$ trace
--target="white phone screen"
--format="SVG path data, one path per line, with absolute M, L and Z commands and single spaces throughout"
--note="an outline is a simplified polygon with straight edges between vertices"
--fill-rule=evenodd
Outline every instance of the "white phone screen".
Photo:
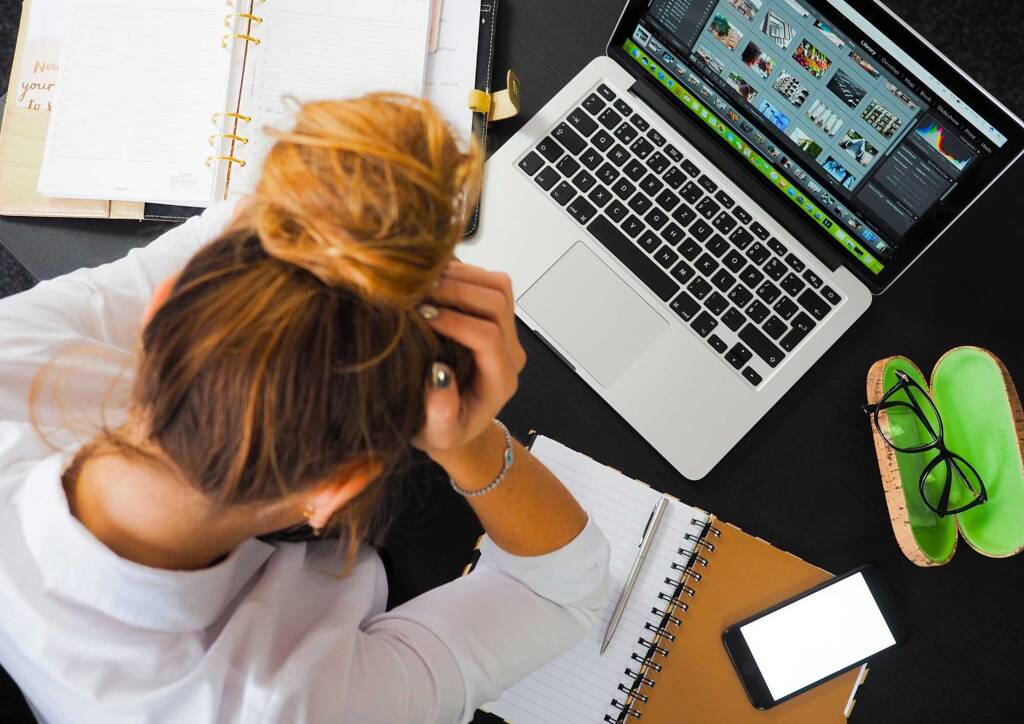
M 862 573 L 857 573 L 741 627 L 741 632 L 773 698 L 778 700 L 835 672 L 895 644 L 895 639 L 871 593 Z

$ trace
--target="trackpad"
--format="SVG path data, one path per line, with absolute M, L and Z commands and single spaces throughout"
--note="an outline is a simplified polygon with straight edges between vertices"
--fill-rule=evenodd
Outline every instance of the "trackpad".
M 610 386 L 657 338 L 668 326 L 667 321 L 633 290 L 582 242 L 577 242 L 535 283 L 518 300 L 519 305 L 578 363 L 603 386 Z

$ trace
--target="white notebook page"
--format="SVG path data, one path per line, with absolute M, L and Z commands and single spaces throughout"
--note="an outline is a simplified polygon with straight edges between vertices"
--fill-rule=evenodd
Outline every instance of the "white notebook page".
M 206 0 L 78 0 L 74 5 L 61 66 L 61 76 L 50 124 L 38 191 L 51 196 L 138 201 L 156 201 L 201 205 L 211 201 L 216 166 L 208 167 L 204 161 L 214 151 L 208 144 L 212 114 L 225 107 L 232 50 L 222 47 L 227 11 L 224 5 Z
M 612 698 L 623 698 L 616 685 L 629 682 L 623 671 L 628 667 L 637 670 L 639 663 L 631 660 L 631 653 L 645 650 L 637 641 L 642 636 L 651 641 L 653 634 L 643 628 L 646 623 L 659 621 L 650 609 L 655 606 L 665 610 L 666 604 L 658 599 L 658 593 L 673 591 L 664 578 L 680 578 L 670 565 L 675 562 L 685 564 L 694 544 L 683 537 L 688 533 L 698 533 L 708 514 L 672 499 L 669 503 L 610 646 L 603 655 L 599 653 L 605 630 L 636 556 L 647 521 L 662 494 L 548 438 L 538 437 L 531 450 L 569 489 L 608 537 L 611 547 L 611 587 L 597 626 L 573 649 L 549 663 L 503 693 L 499 700 L 481 707 L 515 724 L 594 724 L 615 711 L 610 705 Z M 688 554 L 677 553 L 683 547 Z
M 443 0 L 438 46 L 437 50 L 429 55 L 427 62 L 424 95 L 435 104 L 461 141 L 467 141 L 472 134 L 473 115 L 468 108 L 469 93 L 475 88 L 480 26 L 481 0 Z
M 288 128 L 292 123 L 292 110 L 286 98 L 307 101 L 356 97 L 372 91 L 394 91 L 422 95 L 430 17 L 430 0 L 379 0 L 354 2 L 350 0 L 291 0 L 268 2 L 257 7 L 264 21 L 257 29 L 263 43 L 250 49 L 241 101 L 241 113 L 254 117 L 251 126 L 242 128 L 251 142 L 238 153 L 247 159 L 247 167 L 233 171 L 230 194 L 246 194 L 254 188 L 264 159 L 274 140 L 260 131 L 265 127 Z

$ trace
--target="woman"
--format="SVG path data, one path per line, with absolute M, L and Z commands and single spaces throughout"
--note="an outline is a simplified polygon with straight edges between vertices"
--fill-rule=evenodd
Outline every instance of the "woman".
M 492 420 L 512 394 L 525 359 L 516 337 L 508 278 L 451 261 L 480 183 L 479 151 L 462 152 L 430 106 L 401 96 L 371 96 L 360 100 L 306 105 L 270 153 L 256 197 L 238 205 L 219 205 L 114 264 L 70 274 L 0 303 L 0 663 L 20 685 L 40 719 L 47 722 L 450 722 L 470 719 L 476 707 L 579 640 L 604 600 L 608 547 L 604 537 L 561 484 Z M 388 490 L 413 445 L 443 467 L 477 514 L 489 537 L 475 572 L 385 613 L 386 580 L 378 557 L 367 547 L 389 505 Z M 267 543 L 257 537 L 306 525 L 319 532 L 335 523 L 344 534 L 339 542 Z M 83 416 L 94 432 L 81 440 Z

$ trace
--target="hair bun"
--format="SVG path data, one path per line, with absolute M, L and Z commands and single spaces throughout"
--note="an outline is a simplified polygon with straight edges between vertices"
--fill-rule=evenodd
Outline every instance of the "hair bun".
M 464 152 L 435 108 L 428 101 L 398 94 L 372 94 L 353 100 L 314 102 L 300 107 L 293 131 L 273 132 L 278 139 L 267 158 L 248 220 L 269 255 L 309 271 L 327 285 L 352 287 L 371 302 L 402 309 L 416 304 L 443 271 L 463 235 L 479 193 L 482 161 L 480 149 L 473 141 Z

